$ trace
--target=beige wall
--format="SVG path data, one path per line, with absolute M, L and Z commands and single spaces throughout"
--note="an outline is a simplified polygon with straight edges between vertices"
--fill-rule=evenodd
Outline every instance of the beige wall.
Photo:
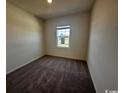
M 39 23 L 35 17 L 28 13 L 24 11 L 19 8 L 16 7 L 9 3 L 7 3 L 7 28 L 6 35 L 7 39 L 6 43 L 7 55 L 7 73 L 8 73 L 16 69 L 21 66 L 26 64 L 44 55 L 43 42 L 43 37 L 42 32 L 43 34 L 42 25 L 42 21 L 40 26 Z
M 105 93 L 104 91 L 107 89 L 117 89 L 118 85 L 118 20 L 117 13 L 118 15 L 117 8 L 117 0 L 96 0 L 96 3 L 93 9 L 91 25 L 90 42 L 89 51 L 88 64 L 93 81 L 97 91 L 97 93 Z
M 86 60 L 88 41 L 89 32 L 88 27 L 89 29 L 90 14 L 88 13 L 81 13 L 79 14 L 75 14 L 67 16 L 61 17 L 50 19 L 49 19 L 45 22 L 45 26 L 46 30 L 45 28 L 46 50 L 46 54 L 50 55 L 66 57 L 78 59 L 81 59 Z M 70 44 L 70 48 L 57 48 L 56 43 L 56 26 L 60 26 L 58 25 L 70 25 L 71 27 Z

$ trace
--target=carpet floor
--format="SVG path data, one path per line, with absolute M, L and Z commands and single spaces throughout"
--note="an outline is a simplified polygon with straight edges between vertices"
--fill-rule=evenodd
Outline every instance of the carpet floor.
M 7 77 L 6 81 L 7 93 L 96 93 L 90 76 L 87 65 L 85 61 L 71 59 L 59 57 L 49 56 L 45 56 L 43 57 L 38 59 L 28 64 L 13 72 L 8 74 Z

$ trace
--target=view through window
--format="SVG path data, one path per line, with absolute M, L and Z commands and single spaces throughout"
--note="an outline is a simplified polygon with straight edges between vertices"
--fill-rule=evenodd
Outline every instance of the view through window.
M 70 31 L 70 26 L 68 25 L 64 26 L 58 26 L 56 27 L 57 31 L 57 47 L 67 47 L 68 48 L 69 47 L 69 43 Z

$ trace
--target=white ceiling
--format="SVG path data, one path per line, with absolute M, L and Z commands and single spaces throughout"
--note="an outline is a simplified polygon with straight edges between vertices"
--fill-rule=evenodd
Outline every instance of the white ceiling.
M 16 6 L 21 8 L 35 15 L 36 16 L 42 17 L 43 18 L 47 18 L 52 17 L 65 15 L 84 11 L 89 11 L 91 9 L 94 2 L 94 0 L 53 0 L 53 3 L 52 4 L 48 4 L 46 0 L 6 0 L 15 5 L 16 5 Z

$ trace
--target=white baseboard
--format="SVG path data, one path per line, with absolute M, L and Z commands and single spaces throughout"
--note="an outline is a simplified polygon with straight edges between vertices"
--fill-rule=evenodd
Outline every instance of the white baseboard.
M 8 74 L 24 66 L 40 58 L 41 57 L 45 56 L 43 55 L 38 57 L 37 57 L 27 62 L 26 63 L 19 66 L 15 68 L 14 68 L 11 70 L 5 73 Z

